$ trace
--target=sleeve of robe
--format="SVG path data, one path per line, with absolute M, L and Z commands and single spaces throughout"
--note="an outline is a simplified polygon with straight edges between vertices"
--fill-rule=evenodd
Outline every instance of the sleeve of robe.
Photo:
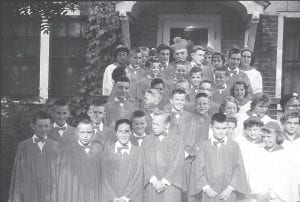
M 234 166 L 231 180 L 229 185 L 233 187 L 235 192 L 238 192 L 240 196 L 241 193 L 243 196 L 248 195 L 249 191 L 249 186 L 247 180 L 243 159 L 240 148 L 238 145 L 239 144 L 235 144 L 235 159 L 236 164 L 233 164 Z

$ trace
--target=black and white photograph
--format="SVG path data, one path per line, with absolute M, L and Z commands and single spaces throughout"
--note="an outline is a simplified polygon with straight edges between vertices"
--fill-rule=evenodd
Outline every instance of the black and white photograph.
M 0 2 L 1 16 L 0 88 L 1 104 L 0 162 L 0 202 L 226 202 L 300 202 L 300 1 L 275 1 L 167 0 L 141 1 L 25 0 L 13 1 L 5 0 Z

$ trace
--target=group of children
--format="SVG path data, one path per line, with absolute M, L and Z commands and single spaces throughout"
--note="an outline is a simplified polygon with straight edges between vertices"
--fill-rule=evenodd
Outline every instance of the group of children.
M 300 103 L 298 95 L 290 94 L 283 96 L 280 103 L 284 112 L 280 122 L 269 117 L 267 111 L 270 104 L 270 98 L 262 92 L 261 75 L 252 67 L 253 59 L 252 51 L 247 49 L 242 50 L 234 49 L 229 50 L 227 60 L 219 53 L 197 46 L 188 49 L 185 41 L 177 38 L 172 47 L 162 44 L 155 51 L 144 48 L 135 48 L 130 51 L 124 47 L 118 47 L 115 52 L 116 62 L 105 69 L 103 84 L 103 94 L 109 96 L 106 104 L 95 99 L 87 110 L 87 119 L 80 120 L 75 129 L 66 123 L 70 113 L 68 101 L 58 100 L 53 104 L 52 116 L 42 111 L 35 113 L 32 121 L 33 137 L 19 144 L 11 180 L 9 202 L 126 202 L 130 201 L 141 202 L 252 201 L 280 201 L 293 202 L 299 201 L 300 167 L 299 163 L 300 149 Z M 174 58 L 174 62 L 169 62 L 170 55 Z

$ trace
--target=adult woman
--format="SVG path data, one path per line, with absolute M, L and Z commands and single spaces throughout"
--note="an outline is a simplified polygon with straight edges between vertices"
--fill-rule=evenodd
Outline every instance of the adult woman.
M 262 86 L 262 77 L 261 73 L 257 70 L 256 69 L 253 65 L 255 61 L 253 54 L 253 53 L 250 49 L 244 48 L 246 49 L 241 50 L 241 58 L 240 69 L 244 71 L 247 75 L 250 81 L 253 92 L 253 94 L 258 93 L 262 93 L 263 91 Z

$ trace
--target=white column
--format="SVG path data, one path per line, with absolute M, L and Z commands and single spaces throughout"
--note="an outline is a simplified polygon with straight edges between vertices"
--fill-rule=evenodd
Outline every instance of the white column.
M 277 52 L 276 71 L 276 82 L 275 93 L 275 97 L 277 98 L 281 97 L 282 78 L 282 66 L 283 48 L 283 44 L 284 20 L 284 16 L 281 14 L 279 14 L 278 17 L 278 28 L 277 47 Z
M 49 69 L 50 51 L 49 47 L 50 43 L 50 32 L 48 32 L 48 34 L 42 32 L 41 30 L 40 37 L 40 75 L 39 90 L 39 94 L 43 101 L 47 100 L 49 97 L 49 73 L 50 73 Z

